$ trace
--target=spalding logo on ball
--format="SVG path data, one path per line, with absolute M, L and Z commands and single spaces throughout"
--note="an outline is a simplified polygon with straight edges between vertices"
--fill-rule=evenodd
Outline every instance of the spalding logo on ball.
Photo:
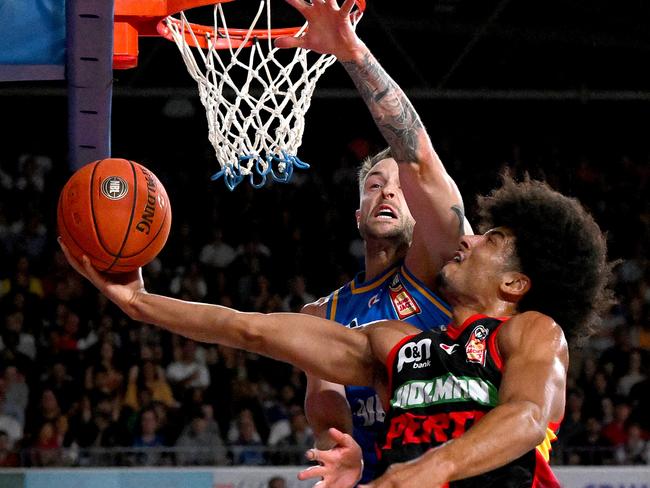
M 122 159 L 104 159 L 87 164 L 72 175 L 61 192 L 58 203 L 57 218 L 59 233 L 64 243 L 76 258 L 87 255 L 94 267 L 103 272 L 119 273 L 133 270 L 152 261 L 164 246 L 169 234 L 171 223 L 171 209 L 165 189 L 158 179 L 150 170 L 135 162 Z

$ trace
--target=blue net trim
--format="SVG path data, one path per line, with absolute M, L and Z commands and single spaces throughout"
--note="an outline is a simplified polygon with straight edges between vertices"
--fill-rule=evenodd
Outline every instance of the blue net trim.
M 229 190 L 232 190 L 247 177 L 251 185 L 255 188 L 260 188 L 266 184 L 267 176 L 271 176 L 274 181 L 285 183 L 289 182 L 295 168 L 302 169 L 308 169 L 310 166 L 295 156 L 282 151 L 282 154 L 273 154 L 267 155 L 265 159 L 258 155 L 241 155 L 236 163 L 227 164 L 218 172 L 211 176 L 211 180 L 214 181 L 222 177 Z M 254 163 L 249 174 L 245 175 L 241 174 L 241 165 L 246 166 L 250 160 L 254 160 Z M 266 169 L 264 169 L 264 162 L 266 162 Z

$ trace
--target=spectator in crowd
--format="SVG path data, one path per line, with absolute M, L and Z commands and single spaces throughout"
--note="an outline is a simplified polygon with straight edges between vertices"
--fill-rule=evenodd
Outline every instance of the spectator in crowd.
M 567 394 L 567 400 L 565 408 L 565 412 L 561 427 L 562 434 L 559 438 L 559 445 L 569 445 L 573 444 L 573 439 L 577 437 L 582 437 L 584 433 L 583 409 L 584 401 L 584 396 L 581 390 L 577 389 L 572 389 Z
M 17 340 L 16 342 L 15 350 L 30 359 L 30 362 L 36 360 L 36 344 L 34 336 L 31 333 L 24 331 L 25 317 L 22 311 L 15 311 L 6 315 L 4 331 L 12 333 Z M 2 336 L 0 336 L 0 351 L 5 348 Z
M 650 463 L 650 447 L 647 442 L 643 437 L 641 427 L 637 424 L 631 424 L 627 430 L 625 443 L 618 446 L 615 454 L 617 463 L 623 465 L 646 465 Z
M 19 350 L 20 346 L 20 337 L 19 333 L 6 326 L 0 332 L 0 336 L 2 340 L 2 348 L 0 348 L 0 367 L 3 365 L 14 365 L 19 371 L 24 372 L 33 371 L 33 361 L 25 354 Z
M 190 422 L 185 428 L 175 443 L 175 447 L 178 448 L 177 455 L 177 462 L 181 465 L 222 465 L 226 463 L 226 455 L 223 441 L 220 436 L 218 426 L 214 420 L 206 418 L 204 410 L 195 410 L 191 417 Z
M 119 402 L 109 397 L 99 398 L 94 404 L 88 396 L 83 396 L 78 406 L 72 413 L 70 420 L 70 427 L 67 435 L 63 440 L 64 446 L 90 450 L 82 456 L 82 465 L 97 466 L 110 466 L 121 463 L 121 457 L 110 451 L 103 451 L 109 449 L 128 444 L 130 439 L 121 416 L 121 406 Z
M 212 231 L 211 240 L 202 247 L 199 256 L 199 261 L 213 271 L 219 269 L 223 270 L 229 267 L 236 257 L 235 250 L 223 240 L 223 230 L 219 227 L 215 227 Z
M 57 399 L 53 391 L 45 388 L 40 395 L 40 400 L 38 404 L 27 417 L 26 425 L 26 434 L 35 437 L 40 435 L 41 429 L 44 423 L 49 423 L 55 426 L 58 419 L 63 415 Z
M 308 292 L 307 293 L 305 279 L 303 275 L 294 275 L 289 282 L 289 292 L 283 299 L 283 310 L 290 312 L 299 312 L 305 304 L 314 302 L 317 298 Z
M 13 443 L 9 435 L 6 431 L 0 429 L 0 468 L 12 468 L 20 466 L 20 459 L 18 455 L 14 449 L 13 451 Z
M 287 486 L 286 480 L 282 477 L 278 476 L 274 476 L 268 480 L 267 487 L 268 488 L 286 488 Z
M 592 382 L 587 388 L 584 394 L 584 413 L 586 417 L 594 416 L 598 418 L 602 417 L 601 406 L 601 398 L 614 397 L 611 377 L 605 370 L 598 370 L 594 375 Z
M 63 459 L 62 446 L 58 437 L 55 424 L 52 422 L 48 421 L 41 424 L 38 430 L 38 433 L 31 449 L 31 465 L 37 467 L 48 467 L 61 466 Z
M 162 403 L 168 407 L 177 407 L 177 402 L 173 395 L 172 390 L 161 367 L 151 359 L 143 360 L 140 366 L 136 365 L 132 366 L 129 371 L 129 377 L 124 400 L 124 404 L 137 412 L 141 407 L 138 397 L 139 392 L 146 390 L 150 393 L 152 401 Z
M 30 211 L 25 218 L 12 226 L 16 248 L 25 254 L 30 260 L 39 261 L 44 256 L 48 238 L 47 229 L 43 221 L 41 212 L 37 211 Z
M 602 434 L 602 427 L 600 422 L 594 417 L 589 417 L 586 422 L 585 429 L 568 440 L 571 454 L 575 453 L 578 457 L 578 464 L 585 465 L 602 465 L 611 463 L 612 446 L 609 442 Z
M 177 398 L 185 398 L 187 391 L 191 388 L 207 388 L 210 384 L 210 379 L 209 372 L 206 366 L 197 360 L 197 347 L 195 342 L 186 338 L 180 347 L 174 351 L 175 360 L 167 367 L 166 372 L 167 377 L 172 386 L 174 393 Z
M 0 378 L 0 414 L 7 415 L 16 420 L 22 432 L 25 422 L 25 414 L 28 403 L 29 395 L 29 388 L 25 381 L 24 375 L 13 365 L 8 365 Z
M 159 465 L 163 463 L 164 458 L 160 450 L 166 446 L 162 437 L 159 433 L 159 418 L 154 408 L 148 408 L 141 411 L 139 420 L 138 431 L 133 440 L 132 447 L 139 449 L 135 456 L 135 465 L 154 466 Z M 154 448 L 149 450 L 146 448 Z
M 266 464 L 266 454 L 264 450 L 264 445 L 259 434 L 256 429 L 252 414 L 249 410 L 244 410 L 239 413 L 237 420 L 237 436 L 234 440 L 232 449 L 233 457 L 233 463 L 237 465 L 262 465 Z
M 273 459 L 273 464 L 290 465 L 300 465 L 307 463 L 304 453 L 314 445 L 314 436 L 312 430 L 309 426 L 303 410 L 299 407 L 294 407 L 291 412 L 290 419 L 290 433 L 278 441 Z
M 603 352 L 600 359 L 601 364 L 611 376 L 613 380 L 617 380 L 623 376 L 628 369 L 629 365 L 629 359 L 632 349 L 629 326 L 626 324 L 616 328 L 613 334 L 614 341 L 614 345 Z
M 48 389 L 52 391 L 56 397 L 59 404 L 63 412 L 67 412 L 75 401 L 78 400 L 79 392 L 79 387 L 68 372 L 66 366 L 62 361 L 54 359 L 54 362 L 47 367 L 48 371 L 42 376 L 42 389 Z
M 32 273 L 29 257 L 24 254 L 18 257 L 15 262 L 15 267 L 13 275 L 0 281 L 0 298 L 10 295 L 11 293 L 22 292 L 26 293 L 30 297 L 28 301 L 32 303 L 36 300 L 44 296 L 43 284 L 41 279 Z
M 172 295 L 183 299 L 195 301 L 200 301 L 204 300 L 208 292 L 208 287 L 205 279 L 197 262 L 193 261 L 186 267 L 179 269 L 179 274 L 173 277 L 170 283 L 170 291 Z
M 244 415 L 252 418 L 255 426 L 256 435 L 260 437 L 261 442 L 266 445 L 270 432 L 270 428 L 265 413 L 259 389 L 259 383 L 242 378 L 235 382 L 233 389 L 232 403 L 231 407 L 234 412 L 238 412 L 238 416 Z M 233 443 L 239 436 L 239 421 L 232 423 L 228 431 L 228 440 Z
M 646 379 L 646 375 L 642 371 L 642 355 L 640 350 L 635 349 L 630 352 L 628 359 L 628 368 L 624 375 L 619 379 L 616 393 L 624 397 L 628 397 L 632 388 L 638 383 Z
M 116 393 L 123 387 L 124 376 L 122 372 L 122 367 L 115 356 L 115 348 L 112 340 L 107 337 L 98 344 L 93 352 L 98 352 L 97 356 L 91 353 L 91 357 L 96 357 L 96 360 L 89 366 L 85 369 L 85 390 L 91 390 L 99 388 L 106 390 L 105 392 L 111 394 Z M 101 374 L 101 386 L 96 383 L 98 374 Z
M 631 411 L 630 405 L 625 401 L 627 400 L 619 399 L 615 405 L 614 420 L 603 427 L 603 435 L 612 446 L 621 446 L 627 442 L 628 430 L 628 422 Z
M 646 378 L 632 387 L 630 392 L 629 399 L 633 407 L 632 418 L 637 423 L 643 428 L 645 432 L 650 432 L 650 415 L 647 414 L 650 412 L 650 378 Z
M 0 431 L 6 435 L 7 439 L 7 445 L 11 447 L 15 446 L 23 437 L 23 426 L 12 416 L 0 413 Z

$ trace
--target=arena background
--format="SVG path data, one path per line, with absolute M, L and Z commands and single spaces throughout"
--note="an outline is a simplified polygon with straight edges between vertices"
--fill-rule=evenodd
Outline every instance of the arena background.
M 440 0 L 402 4 L 370 0 L 358 33 L 412 100 L 446 166 L 460 186 L 472 221 L 474 196 L 491 190 L 499 170 L 506 166 L 541 177 L 587 204 L 608 234 L 611 257 L 624 259 L 616 271 L 618 301 L 594 338 L 574 348 L 566 417 L 552 459 L 566 486 L 644 486 L 650 481 L 649 470 L 618 467 L 650 463 L 648 352 L 650 348 L 650 295 L 647 253 L 649 229 L 647 124 L 650 95 L 647 62 L 650 51 L 648 3 L 605 1 Z M 153 402 L 158 433 L 154 447 L 142 447 L 142 416 L 151 401 L 136 378 L 129 391 L 129 376 L 144 354 L 166 372 L 182 349 L 182 340 L 142 324 L 131 324 L 69 270 L 56 246 L 55 201 L 69 174 L 68 84 L 65 80 L 0 82 L 0 101 L 5 121 L 0 137 L 0 295 L 1 299 L 0 464 L 18 471 L 3 470 L 0 486 L 41 486 L 49 468 L 75 467 L 74 471 L 56 471 L 61 486 L 129 486 L 140 483 L 137 466 L 243 465 L 231 479 L 225 471 L 205 470 L 203 483 L 263 486 L 277 471 L 290 483 L 297 468 L 279 467 L 303 462 L 300 452 L 311 443 L 300 409 L 305 382 L 300 372 L 249 354 L 199 346 L 195 355 L 208 371 L 209 383 L 196 388 L 171 385 L 173 400 Z M 151 291 L 261 311 L 296 309 L 309 297 L 323 295 L 351 278 L 363 265 L 353 216 L 358 201 L 354 172 L 359 159 L 385 145 L 345 72 L 336 64 L 323 76 L 314 95 L 299 156 L 313 166 L 288 185 L 275 184 L 256 191 L 243 184 L 233 192 L 208 178 L 217 169 L 207 137 L 205 114 L 174 45 L 159 39 L 142 39 L 138 69 L 113 72 L 111 155 L 135 160 L 153 169 L 167 188 L 173 208 L 173 227 L 167 247 L 145 273 Z M 153 471 L 159 486 L 187 486 L 197 471 Z M 196 411 L 201 411 L 209 427 L 200 437 L 189 435 Z M 219 228 L 227 246 L 209 254 L 214 229 Z M 98 361 L 101 344 L 111 343 L 114 358 Z M 87 473 L 79 468 L 119 466 L 117 471 Z M 252 427 L 256 435 L 244 439 L 241 432 Z M 216 447 L 201 451 L 196 445 Z

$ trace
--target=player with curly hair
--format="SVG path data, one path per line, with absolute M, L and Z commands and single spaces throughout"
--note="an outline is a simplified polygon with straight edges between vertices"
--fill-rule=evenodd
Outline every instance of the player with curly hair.
M 342 384 L 374 386 L 387 406 L 387 431 L 378 446 L 385 473 L 370 486 L 431 487 L 555 487 L 559 486 L 541 452 L 548 426 L 560 421 L 564 410 L 568 355 L 566 335 L 572 335 L 588 326 L 612 300 L 607 285 L 612 270 L 606 259 L 606 241 L 596 222 L 579 203 L 534 180 L 517 183 L 505 175 L 502 187 L 479 201 L 483 224 L 491 228 L 482 235 L 462 237 L 454 258 L 445 264 L 440 274 L 440 289 L 452 307 L 452 320 L 445 331 L 421 331 L 401 321 L 381 321 L 362 328 L 348 329 L 321 318 L 300 314 L 268 314 L 244 313 L 220 306 L 188 302 L 146 293 L 140 271 L 118 276 L 100 275 L 85 256 L 79 263 L 63 248 L 70 263 L 134 320 L 148 322 L 193 339 L 245 349 L 296 365 L 309 373 Z M 332 431 L 340 446 L 330 451 L 311 450 L 311 456 L 321 464 L 302 473 L 301 478 L 322 477 L 326 486 L 354 486 L 360 474 L 360 450 L 350 436 Z

